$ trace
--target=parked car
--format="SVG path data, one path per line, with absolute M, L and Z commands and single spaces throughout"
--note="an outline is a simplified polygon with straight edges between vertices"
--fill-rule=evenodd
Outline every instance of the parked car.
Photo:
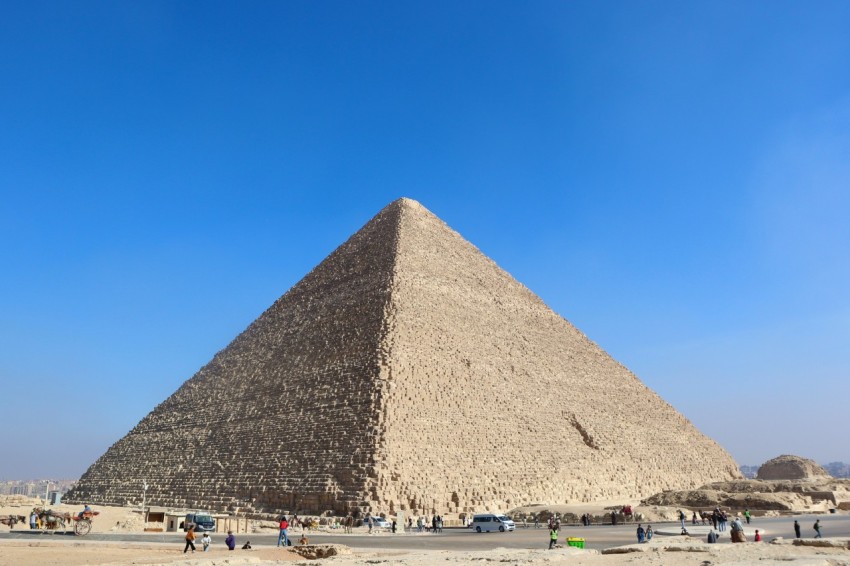
M 188 531 L 190 526 L 194 526 L 196 532 L 211 532 L 216 530 L 216 526 L 215 519 L 208 513 L 190 513 L 185 516 L 185 519 L 182 524 L 183 531 Z
M 373 524 L 373 528 L 391 529 L 391 522 L 384 518 L 377 516 L 372 517 Z M 364 524 L 368 526 L 368 521 L 364 521 Z
M 488 514 L 473 515 L 473 520 L 469 527 L 478 532 L 487 532 L 496 531 L 503 532 L 515 530 L 515 522 L 505 515 Z

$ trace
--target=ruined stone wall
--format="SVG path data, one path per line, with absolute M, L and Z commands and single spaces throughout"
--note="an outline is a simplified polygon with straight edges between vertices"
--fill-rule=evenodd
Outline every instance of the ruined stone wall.
M 831 475 L 821 466 L 812 460 L 793 455 L 781 455 L 766 462 L 758 468 L 757 478 L 761 480 L 784 480 L 807 479 L 816 479 L 831 478 Z

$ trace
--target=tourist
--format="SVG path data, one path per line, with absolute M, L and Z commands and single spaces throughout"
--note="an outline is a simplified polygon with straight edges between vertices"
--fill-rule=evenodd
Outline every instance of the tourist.
M 646 537 L 647 541 L 651 541 L 651 540 L 653 536 L 653 531 L 651 525 L 648 525 L 646 529 Z
M 279 526 L 279 536 L 277 544 L 278 548 L 282 545 L 286 546 L 290 546 L 290 542 L 288 538 L 287 530 L 289 526 L 289 522 L 284 514 L 280 519 Z
M 717 543 L 718 539 L 718 533 L 714 530 L 713 526 L 709 532 L 707 538 L 707 542 L 710 543 Z
M 438 515 L 437 520 L 437 531 L 440 533 L 444 532 L 443 531 L 443 517 Z
M 751 514 L 749 510 L 750 509 L 745 509 L 744 515 L 746 520 L 746 524 L 750 524 L 751 520 Z
M 686 530 L 685 527 L 685 521 L 686 517 L 685 513 L 681 510 L 679 510 L 679 517 L 682 529 L 682 530 Z
M 190 547 L 192 549 L 192 553 L 194 553 L 196 549 L 194 543 L 195 538 L 194 525 L 190 525 L 187 532 L 185 538 L 186 543 L 183 552 L 186 553 Z
M 818 518 L 813 526 L 814 529 L 817 535 L 813 538 L 822 538 L 820 523 Z
M 641 524 L 639 524 L 636 531 L 638 543 L 643 543 L 645 539 L 645 531 Z
M 556 545 L 558 536 L 558 529 L 553 525 L 550 530 L 550 541 L 548 549 L 551 549 Z
M 201 540 L 204 552 L 207 552 L 211 543 L 211 538 L 209 534 L 205 532 Z
M 229 529 L 227 538 L 225 539 L 225 543 L 230 551 L 234 550 L 236 545 L 235 536 L 234 537 L 232 530 L 231 532 Z
M 797 520 L 794 521 L 795 538 L 800 539 L 801 537 L 801 528 Z
M 431 522 L 432 526 L 432 532 L 435 533 L 437 532 L 437 525 L 438 519 L 437 515 L 433 515 L 432 518 Z
M 37 527 L 38 516 L 36 512 L 34 510 L 30 515 L 29 524 L 30 522 L 30 528 L 32 529 L 36 529 Z
M 757 529 L 756 528 L 754 538 L 754 542 L 760 542 L 762 539 L 759 533 L 759 530 Z
M 740 542 L 746 542 L 743 530 L 743 526 L 741 522 L 740 517 L 736 517 L 736 519 L 732 522 L 731 527 L 731 538 L 733 543 Z
M 694 511 L 692 515 L 692 525 L 696 525 L 697 523 L 697 515 L 695 511 Z
M 368 530 L 368 534 L 372 534 L 374 523 L 373 519 L 371 515 L 372 514 L 367 514 L 366 523 L 367 521 Z

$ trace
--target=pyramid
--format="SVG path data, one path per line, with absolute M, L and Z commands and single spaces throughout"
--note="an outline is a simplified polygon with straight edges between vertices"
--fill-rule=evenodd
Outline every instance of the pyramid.
M 419 203 L 404 198 L 391 203 L 280 298 L 230 344 L 102 455 L 85 473 L 65 500 L 104 504 L 140 504 L 145 483 L 148 503 L 178 507 L 277 512 L 457 513 L 509 509 L 523 504 L 629 499 L 741 477 L 732 457 L 588 338 Z

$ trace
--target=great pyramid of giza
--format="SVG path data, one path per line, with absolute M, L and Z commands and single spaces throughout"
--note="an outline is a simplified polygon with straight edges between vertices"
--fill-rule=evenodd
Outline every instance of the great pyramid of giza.
M 143 482 L 148 482 L 147 501 L 157 505 L 311 513 L 350 511 L 440 513 L 506 509 L 530 503 L 558 503 L 647 496 L 665 489 L 684 489 L 741 476 L 732 458 L 614 359 L 419 203 L 402 198 L 390 204 L 279 299 L 230 344 L 88 468 L 66 501 L 101 503 L 141 503 Z

